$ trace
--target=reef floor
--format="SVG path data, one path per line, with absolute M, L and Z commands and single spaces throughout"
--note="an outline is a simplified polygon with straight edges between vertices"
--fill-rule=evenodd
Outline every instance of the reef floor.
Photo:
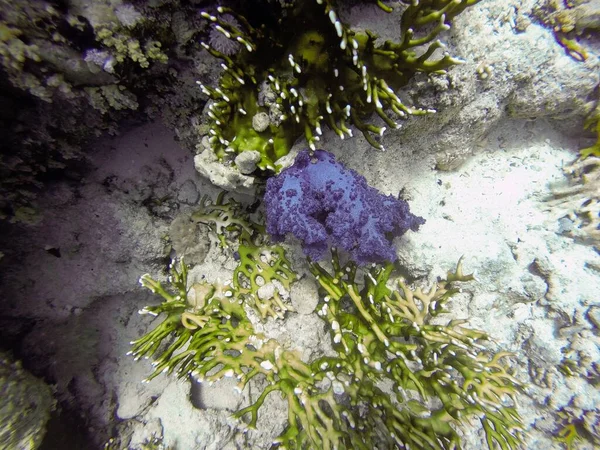
M 277 395 L 270 396 L 261 412 L 257 430 L 245 431 L 244 426 L 230 417 L 232 411 L 244 406 L 262 390 L 260 380 L 240 394 L 233 392 L 234 381 L 225 380 L 210 386 L 162 375 L 147 383 L 141 383 L 152 371 L 150 361 L 135 361 L 127 355 L 131 342 L 152 327 L 152 318 L 138 314 L 138 309 L 160 301 L 137 283 L 144 272 L 162 278 L 169 260 L 168 229 L 175 216 L 193 210 L 203 195 L 215 198 L 219 191 L 194 172 L 193 156 L 179 146 L 169 131 L 157 122 L 134 127 L 116 137 L 100 138 L 93 146 L 87 166 L 67 179 L 52 181 L 39 200 L 41 216 L 38 224 L 3 226 L 0 240 L 4 256 L 0 261 L 2 281 L 2 338 L 31 371 L 55 386 L 60 411 L 51 423 L 44 448 L 76 448 L 84 441 L 88 448 L 99 448 L 116 436 L 135 449 L 157 437 L 166 448 L 191 449 L 267 448 L 285 426 L 286 406 Z M 600 317 L 600 256 L 585 239 L 569 237 L 572 226 L 561 211 L 546 201 L 566 182 L 561 168 L 575 159 L 579 143 L 562 135 L 541 121 L 502 121 L 481 145 L 486 149 L 452 172 L 436 171 L 431 157 L 402 156 L 402 149 L 390 147 L 385 156 L 372 149 L 360 138 L 342 143 L 326 135 L 321 144 L 386 194 L 402 191 L 414 212 L 428 220 L 418 233 L 409 233 L 396 241 L 400 261 L 412 277 L 423 282 L 444 274 L 463 254 L 465 270 L 477 276 L 449 305 L 451 318 L 468 318 L 470 325 L 490 333 L 498 347 L 514 352 L 514 370 L 528 387 L 518 403 L 527 427 L 526 447 L 530 449 L 562 448 L 553 438 L 560 426 L 559 411 L 568 411 L 593 422 L 599 415 L 600 391 L 583 376 L 566 377 L 558 368 L 567 355 L 586 371 L 598 359 L 598 321 Z M 286 342 L 305 346 L 309 355 L 330 340 L 309 300 L 290 298 L 298 310 L 281 324 L 265 324 L 264 331 Z M 206 249 L 192 273 L 196 277 L 227 280 L 236 262 L 211 244 L 205 233 L 198 234 Z M 481 431 L 474 427 L 464 436 L 464 449 L 480 449 L 485 445 Z M 300 274 L 307 272 L 299 246 L 293 243 L 285 246 Z M 81 433 L 68 442 L 63 434 L 77 426 Z M 237 197 L 251 204 L 253 198 Z

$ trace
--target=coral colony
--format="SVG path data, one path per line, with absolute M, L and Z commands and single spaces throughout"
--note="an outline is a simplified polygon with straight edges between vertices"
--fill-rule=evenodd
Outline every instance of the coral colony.
M 332 154 L 319 149 L 312 154 L 305 149 L 296 158 L 294 165 L 268 180 L 265 199 L 267 214 L 267 230 L 274 240 L 282 240 L 288 232 L 302 241 L 305 253 L 313 260 L 320 260 L 330 243 L 349 252 L 352 259 L 359 264 L 397 260 L 395 250 L 389 238 L 400 236 L 410 229 L 416 231 L 425 220 L 410 213 L 408 205 L 405 201 L 381 194 L 375 189 L 367 185 L 365 178 L 337 162 Z
M 407 5 L 400 19 L 400 41 L 377 43 L 377 36 L 369 30 L 355 31 L 341 21 L 331 0 L 310 0 L 283 7 L 276 2 L 261 10 L 260 20 L 245 17 L 222 5 L 213 12 L 203 11 L 201 15 L 213 24 L 208 41 L 201 43 L 209 53 L 222 60 L 223 73 L 216 87 L 197 82 L 209 99 L 207 114 L 210 127 L 209 140 L 211 147 L 219 158 L 249 150 L 261 152 L 260 168 L 278 172 L 275 161 L 289 152 L 291 146 L 298 137 L 304 136 L 310 148 L 314 149 L 324 126 L 328 126 L 342 138 L 353 136 L 351 125 L 362 133 L 371 146 L 383 150 L 383 145 L 379 141 L 387 127 L 399 128 L 398 119 L 434 112 L 404 104 L 397 93 L 417 72 L 442 73 L 449 67 L 461 61 L 444 52 L 438 57 L 436 51 L 445 47 L 437 38 L 439 33 L 449 28 L 450 21 L 466 8 L 480 0 L 425 0 L 400 2 Z M 253 127 L 253 119 L 260 114 L 269 116 L 269 123 L 258 128 Z M 371 114 L 377 114 L 386 125 L 380 126 L 367 122 Z M 378 0 L 377 4 L 383 11 L 391 12 L 392 8 Z M 228 46 L 224 40 L 232 41 Z

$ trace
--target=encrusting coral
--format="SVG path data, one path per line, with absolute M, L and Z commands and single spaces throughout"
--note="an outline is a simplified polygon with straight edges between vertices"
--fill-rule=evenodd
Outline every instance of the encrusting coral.
M 352 135 L 351 125 L 360 131 L 374 148 L 383 149 L 380 139 L 387 127 L 399 128 L 398 120 L 408 116 L 434 112 L 405 104 L 396 93 L 418 72 L 440 73 L 460 61 L 446 53 L 437 58 L 437 51 L 445 47 L 437 38 L 455 16 L 480 0 L 440 0 L 402 1 L 404 9 L 400 22 L 400 41 L 378 43 L 376 34 L 370 31 L 355 31 L 341 21 L 333 0 L 314 0 L 286 5 L 251 6 L 262 11 L 259 20 L 250 10 L 246 16 L 221 5 L 215 12 L 202 11 L 202 16 L 212 23 L 215 30 L 223 35 L 219 40 L 211 30 L 209 41 L 201 43 L 209 53 L 221 60 L 224 71 L 216 86 L 199 82 L 201 89 L 209 98 L 207 110 L 211 148 L 220 159 L 246 151 L 258 151 L 262 156 L 258 168 L 276 171 L 275 161 L 288 153 L 294 141 L 303 134 L 310 148 L 314 150 L 324 125 L 328 126 L 342 138 Z M 257 128 L 252 125 L 257 114 L 269 118 L 269 126 Z M 380 126 L 367 122 L 366 118 L 375 112 L 386 125 Z M 391 6 L 377 1 L 382 13 L 392 11 Z M 232 46 L 223 45 L 223 39 L 232 41 Z
M 317 313 L 327 324 L 335 352 L 306 362 L 299 354 L 256 330 L 248 315 L 252 309 L 263 319 L 282 320 L 291 308 L 280 298 L 259 296 L 260 286 L 274 280 L 288 288 L 296 277 L 282 248 L 269 245 L 260 225 L 256 226 L 238 209 L 238 224 L 229 228 L 239 239 L 239 265 L 230 284 L 189 282 L 187 265 L 181 261 L 170 264 L 167 287 L 146 274 L 140 278 L 141 284 L 164 298 L 161 304 L 144 308 L 141 312 L 162 316 L 158 325 L 143 337 L 133 342 L 133 357 L 154 357 L 152 378 L 165 371 L 185 378 L 190 374 L 200 381 L 214 382 L 224 377 L 236 377 L 241 392 L 253 378 L 263 377 L 268 384 L 253 403 L 236 412 L 235 417 L 244 420 L 248 427 L 256 427 L 260 409 L 271 392 L 278 391 L 288 403 L 288 425 L 274 443 L 284 448 L 355 449 L 388 448 L 449 449 L 460 447 L 459 428 L 468 425 L 471 418 L 480 418 L 489 448 L 515 449 L 520 445 L 521 420 L 513 404 L 520 385 L 504 363 L 506 352 L 492 353 L 486 345 L 488 335 L 466 326 L 463 320 L 442 321 L 440 315 L 446 312 L 446 303 L 459 291 L 458 284 L 471 280 L 473 276 L 464 274 L 460 260 L 455 270 L 426 290 L 412 287 L 403 279 L 393 276 L 394 266 L 390 264 L 361 269 L 353 261 L 342 264 L 334 248 L 330 268 L 310 262 L 311 271 L 322 288 Z M 227 210 L 221 197 L 219 210 Z

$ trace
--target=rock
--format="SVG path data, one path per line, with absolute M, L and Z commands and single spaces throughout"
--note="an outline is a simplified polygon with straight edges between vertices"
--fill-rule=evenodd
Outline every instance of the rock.
M 193 181 L 188 179 L 180 187 L 177 195 L 177 199 L 181 202 L 186 204 L 191 205 L 197 204 L 199 197 L 199 193 L 196 185 Z
M 208 252 L 209 246 L 209 240 L 200 231 L 198 224 L 191 220 L 191 215 L 188 213 L 182 213 L 177 216 L 170 225 L 169 234 L 173 248 L 179 257 L 185 257 L 186 262 L 193 264 L 199 264 L 203 262 Z
M 587 316 L 590 322 L 598 329 L 600 329 L 600 307 L 598 306 L 591 306 L 587 312 Z
M 244 151 L 235 157 L 235 164 L 238 168 L 239 172 L 245 175 L 249 175 L 255 171 L 257 167 L 257 163 L 261 160 L 261 156 L 260 152 L 252 150 L 253 151 Z
M 305 315 L 313 313 L 318 303 L 319 297 L 317 284 L 313 278 L 304 278 L 292 284 L 290 295 L 291 300 L 294 310 L 300 314 Z
M 226 190 L 239 192 L 250 195 L 254 195 L 256 188 L 254 178 L 243 174 L 234 166 L 226 166 L 221 163 L 211 150 L 205 150 L 194 157 L 194 162 L 196 170 L 213 184 Z
M 261 132 L 265 131 L 268 127 L 270 123 L 269 115 L 264 112 L 260 112 L 255 115 L 254 116 L 252 120 L 252 125 L 255 131 L 260 132 Z
M 240 408 L 241 403 L 245 396 L 240 394 L 236 387 L 239 385 L 237 379 L 225 377 L 214 383 L 202 383 L 195 379 L 192 379 L 191 396 L 191 401 L 197 408 L 206 409 L 226 410 L 232 412 L 234 412 Z
M 259 298 L 260 299 L 264 301 L 264 300 L 268 300 L 274 297 L 276 291 L 276 287 L 273 283 L 269 283 L 267 284 L 262 286 L 258 289 L 257 294 Z

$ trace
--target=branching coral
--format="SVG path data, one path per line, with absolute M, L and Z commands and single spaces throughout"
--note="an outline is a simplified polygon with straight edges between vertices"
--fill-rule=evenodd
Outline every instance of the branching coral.
M 359 290 L 354 262 L 341 266 L 335 250 L 333 251 L 332 272 L 326 271 L 319 264 L 312 263 L 312 272 L 327 294 L 319 305 L 319 315 L 327 321 L 338 353 L 352 365 L 354 376 L 360 381 L 366 378 L 387 379 L 393 383 L 396 400 L 401 404 L 409 403 L 412 410 L 428 410 L 435 434 L 432 438 L 440 437 L 445 444 L 423 445 L 422 441 L 407 442 L 411 447 L 430 448 L 446 448 L 457 443 L 458 439 L 451 424 L 459 425 L 469 416 L 479 416 L 490 448 L 494 448 L 494 442 L 504 448 L 516 448 L 519 442 L 516 432 L 521 429 L 521 422 L 514 406 L 507 406 L 508 399 L 513 400 L 520 384 L 507 370 L 502 360 L 508 353 L 490 353 L 482 342 L 489 339 L 485 333 L 465 327 L 463 320 L 455 320 L 440 326 L 434 319 L 446 311 L 446 303 L 458 290 L 454 283 L 472 280 L 472 275 L 464 275 L 460 261 L 455 271 L 426 291 L 420 288 L 411 289 L 403 279 L 391 280 L 392 265 L 376 267 L 365 273 L 364 287 Z M 434 396 L 442 403 L 440 408 L 429 408 L 425 400 Z M 343 303 L 346 298 L 351 301 L 350 313 Z M 407 437 L 400 435 L 397 444 L 401 445 Z M 419 392 L 418 401 L 409 392 Z M 389 428 L 391 435 L 399 425 Z M 392 415 L 387 424 L 394 424 Z
M 271 245 L 263 239 L 264 227 L 252 221 L 244 211 L 242 204 L 230 198 L 226 202 L 224 190 L 219 195 L 214 203 L 203 198 L 201 202 L 202 206 L 199 210 L 192 214 L 192 221 L 209 226 L 213 237 L 221 247 L 225 248 L 229 247 L 228 241 L 233 242 L 237 241 L 238 245 L 236 250 L 239 261 L 233 275 L 233 288 L 245 302 L 255 307 L 262 318 L 269 316 L 274 317 L 283 317 L 284 313 L 292 310 L 291 306 L 284 303 L 281 297 L 281 291 L 289 291 L 291 284 L 296 278 L 282 248 L 277 245 Z
M 327 125 L 341 137 L 352 136 L 351 126 L 356 127 L 374 148 L 383 149 L 379 139 L 387 127 L 398 128 L 397 120 L 412 115 L 433 112 L 404 104 L 396 92 L 418 72 L 442 72 L 459 61 L 446 53 L 436 59 L 437 50 L 444 48 L 437 38 L 441 32 L 448 29 L 451 19 L 478 0 L 422 0 L 418 2 L 406 1 L 401 20 L 401 39 L 398 43 L 387 41 L 378 45 L 376 34 L 370 31 L 355 31 L 341 21 L 332 0 L 314 0 L 307 2 L 295 2 L 283 12 L 276 5 L 261 9 L 260 21 L 254 20 L 252 15 L 245 16 L 225 7 L 218 7 L 215 13 L 201 12 L 225 38 L 234 42 L 240 49 L 236 54 L 217 50 L 214 38 L 202 44 L 209 53 L 222 60 L 223 73 L 216 87 L 199 82 L 202 90 L 210 99 L 207 111 L 210 127 L 210 144 L 219 158 L 249 150 L 260 151 L 262 158 L 258 167 L 276 171 L 275 161 L 289 152 L 292 143 L 303 134 L 312 150 L 322 133 L 322 126 Z M 269 114 L 270 125 L 263 129 L 253 129 L 253 118 L 259 114 Z M 377 126 L 364 120 L 375 112 L 387 126 Z M 391 8 L 378 1 L 381 10 L 390 12 Z
M 289 291 L 292 282 L 296 281 L 296 276 L 291 268 L 291 264 L 285 256 L 283 248 L 277 245 L 256 245 L 247 233 L 242 233 L 238 250 L 240 262 L 234 272 L 233 284 L 240 297 L 246 302 L 252 305 L 256 308 L 263 319 L 268 316 L 283 318 L 286 311 L 292 311 L 291 306 L 284 303 L 281 297 L 281 290 Z
M 222 191 L 214 202 L 210 201 L 205 195 L 200 202 L 200 208 L 192 214 L 192 221 L 207 225 L 212 232 L 211 236 L 219 241 L 219 244 L 224 248 L 228 247 L 227 238 L 238 238 L 242 232 L 252 235 L 256 229 L 259 233 L 262 229 L 261 226 L 251 221 L 244 212 L 242 204 L 229 197 L 225 202 L 225 196 L 226 192 Z
M 363 272 L 364 282 L 359 281 L 360 269 L 352 262 L 342 265 L 334 249 L 332 253 L 331 271 L 314 262 L 309 265 L 324 292 L 317 310 L 331 331 L 335 353 L 306 363 L 298 354 L 255 330 L 247 312 L 252 308 L 262 317 L 283 318 L 285 310 L 273 299 L 272 310 L 248 299 L 248 292 L 257 293 L 259 285 L 252 282 L 255 273 L 289 286 L 294 276 L 281 249 L 263 260 L 266 250 L 254 235 L 251 259 L 240 252 L 240 265 L 236 272 L 243 271 L 250 284 L 189 283 L 187 266 L 182 262 L 170 265 L 169 288 L 145 274 L 140 280 L 141 284 L 164 298 L 163 304 L 145 308 L 142 312 L 163 316 L 161 322 L 147 334 L 133 343 L 132 353 L 136 358 L 153 356 L 155 369 L 150 379 L 165 371 L 182 377 L 191 374 L 202 381 L 214 382 L 224 377 L 236 377 L 240 391 L 255 377 L 263 377 L 269 383 L 254 402 L 234 414 L 250 427 L 256 427 L 259 411 L 269 394 L 278 391 L 288 403 L 288 426 L 274 442 L 284 448 L 392 448 L 447 449 L 460 447 L 458 427 L 466 426 L 473 417 L 479 417 L 490 448 L 514 449 L 519 445 L 521 422 L 513 403 L 519 384 L 503 362 L 508 353 L 491 353 L 485 345 L 487 334 L 466 327 L 464 321 L 454 320 L 442 325 L 440 314 L 446 312 L 446 303 L 459 290 L 456 284 L 471 280 L 473 276 L 464 274 L 461 265 L 427 290 L 410 287 L 406 281 L 392 278 L 393 265 L 375 266 Z M 242 230 L 241 249 L 249 236 Z

